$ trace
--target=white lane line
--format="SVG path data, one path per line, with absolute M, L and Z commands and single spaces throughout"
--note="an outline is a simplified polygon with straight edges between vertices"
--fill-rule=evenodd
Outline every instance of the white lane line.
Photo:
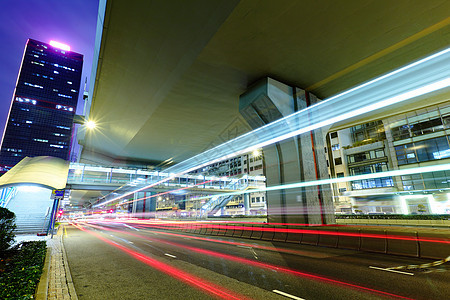
M 251 250 L 253 254 L 253 256 L 256 257 L 254 258 L 258 260 L 258 257 L 256 253 L 253 248 Z
M 133 229 L 137 231 L 141 231 L 140 230 L 134 227 L 130 226 L 126 224 L 122 224 L 125 226 L 129 228 Z
M 166 253 L 164 255 L 174 258 L 178 258 L 176 256 Z
M 252 249 L 252 247 L 248 246 L 237 245 L 237 247 L 249 249 Z
M 300 300 L 304 300 L 306 299 L 302 298 L 286 293 L 278 290 L 273 290 L 273 292 L 284 296 L 292 299 Z
M 383 268 L 371 266 L 369 266 L 369 268 L 374 269 L 386 271 L 396 273 L 407 275 L 414 276 L 414 274 L 413 273 L 405 272 L 394 270 Z

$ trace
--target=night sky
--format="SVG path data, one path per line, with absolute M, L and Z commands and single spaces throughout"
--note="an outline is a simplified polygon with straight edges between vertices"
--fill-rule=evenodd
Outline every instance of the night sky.
M 97 18 L 98 0 L 0 0 L 0 43 L 0 134 L 3 134 L 4 127 L 7 121 L 7 117 L 17 78 L 25 45 L 28 38 L 48 43 L 54 40 L 70 45 L 72 50 L 84 55 L 82 82 L 83 86 L 86 76 L 89 80 L 92 64 Z M 83 87 L 81 87 L 77 112 L 82 110 L 81 100 Z

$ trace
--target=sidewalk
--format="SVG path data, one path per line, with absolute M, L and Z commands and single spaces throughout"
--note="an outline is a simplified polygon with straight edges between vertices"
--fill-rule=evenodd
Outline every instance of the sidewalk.
M 62 240 L 64 229 L 63 225 L 61 225 L 58 230 L 57 234 L 50 238 L 47 239 L 47 254 L 43 272 L 36 294 L 36 299 L 41 300 L 49 299 L 50 300 L 60 299 L 69 300 L 78 300 L 73 284 L 68 265 L 67 258 Z

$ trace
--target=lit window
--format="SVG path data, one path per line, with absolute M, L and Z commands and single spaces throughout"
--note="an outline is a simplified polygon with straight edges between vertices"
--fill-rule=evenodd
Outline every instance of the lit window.
M 439 159 L 446 158 L 450 157 L 450 149 L 446 149 L 446 150 L 435 152 L 433 152 L 433 158 L 435 159 Z
M 25 85 L 29 86 L 43 89 L 43 86 L 38 85 L 29 83 L 28 82 L 24 82 Z
M 409 153 L 405 156 L 408 158 L 415 158 L 415 153 Z
M 32 140 L 39 142 L 43 142 L 47 143 L 48 141 L 49 140 L 41 139 L 36 139 L 36 138 Z
M 27 98 L 17 97 L 16 96 L 15 101 L 28 103 L 32 103 L 34 105 L 38 102 L 35 100 L 29 99 Z
M 27 124 L 32 124 L 34 122 L 27 120 L 26 121 Z
M 50 147 L 60 148 L 64 148 L 64 146 L 58 145 L 50 144 Z
M 73 107 L 61 105 L 56 105 L 56 109 L 68 111 L 73 111 Z
M 56 74 L 59 74 L 59 72 L 55 70 L 56 71 L 52 71 Z
M 73 83 L 71 81 L 67 81 L 68 84 L 72 85 Z

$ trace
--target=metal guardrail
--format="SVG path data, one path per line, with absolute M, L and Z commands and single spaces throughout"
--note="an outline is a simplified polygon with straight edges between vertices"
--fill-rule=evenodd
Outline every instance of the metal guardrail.
M 10 200 L 16 195 L 18 191 L 16 187 L 8 187 L 6 188 L 0 189 L 0 207 L 2 207 L 6 208 Z
M 419 220 L 409 219 L 411 220 L 403 219 L 336 219 L 336 223 L 338 224 L 353 225 L 351 224 L 358 225 L 373 225 L 396 226 L 414 226 L 435 227 L 445 227 L 450 228 L 450 220 Z

